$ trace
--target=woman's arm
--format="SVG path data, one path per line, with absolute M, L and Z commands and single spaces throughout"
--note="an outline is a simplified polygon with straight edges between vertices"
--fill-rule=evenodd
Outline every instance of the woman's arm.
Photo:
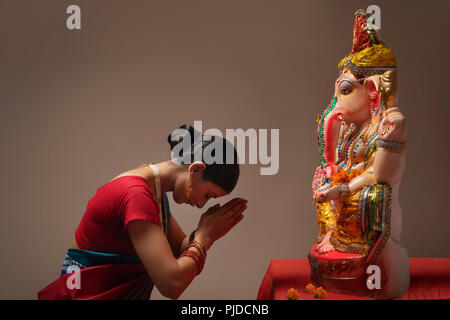
M 181 228 L 177 222 L 173 215 L 171 215 L 168 232 L 167 238 L 168 240 L 174 256 L 177 257 L 185 250 L 189 240 L 189 236 L 186 236 L 186 235 Z
M 174 258 L 171 248 L 162 229 L 158 226 L 149 222 L 141 220 L 133 220 L 128 225 L 128 232 L 137 253 L 150 277 L 160 292 L 165 296 L 172 299 L 177 299 L 197 274 L 197 266 L 193 259 L 186 257 L 182 257 L 178 259 Z M 202 242 L 207 240 L 199 238 L 197 240 Z M 197 250 L 194 248 L 189 248 L 189 250 Z
M 163 231 L 159 226 L 143 220 L 133 220 L 127 224 L 128 233 L 137 253 L 149 275 L 158 289 L 163 295 L 172 299 L 177 299 L 197 274 L 198 270 L 195 261 L 188 257 L 183 257 L 176 259 L 173 254 L 172 249 Z M 222 207 L 215 210 L 209 210 L 205 213 L 201 217 L 195 237 L 195 240 L 200 241 L 207 251 L 215 241 L 224 235 L 239 222 L 243 219 L 242 213 L 247 207 L 246 200 L 237 198 L 232 200 Z M 177 238 L 174 242 L 180 243 L 181 235 L 179 232 Z M 191 247 L 187 250 L 198 250 L 194 247 Z
M 172 214 L 169 225 L 168 235 L 167 237 L 171 247 L 174 256 L 177 257 L 184 251 L 189 243 L 189 238 L 191 234 L 187 235 L 185 234 L 175 219 Z M 220 204 L 215 205 L 207 210 L 214 210 L 220 208 Z

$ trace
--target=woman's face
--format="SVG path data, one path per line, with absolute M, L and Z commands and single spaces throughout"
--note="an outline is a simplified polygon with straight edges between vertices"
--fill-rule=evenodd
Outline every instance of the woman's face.
M 203 177 L 203 172 L 206 166 L 203 162 L 195 162 L 189 166 L 187 172 L 178 179 L 176 183 L 174 193 L 173 192 L 174 200 L 178 203 L 185 203 L 198 208 L 202 208 L 206 204 L 209 199 L 221 197 L 228 194 L 219 186 L 210 181 L 204 180 Z

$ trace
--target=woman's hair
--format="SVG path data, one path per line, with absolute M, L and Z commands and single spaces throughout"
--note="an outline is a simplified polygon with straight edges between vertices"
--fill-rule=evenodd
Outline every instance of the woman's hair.
M 178 163 L 190 164 L 196 161 L 196 159 L 202 159 L 206 166 L 202 176 L 204 180 L 210 181 L 219 186 L 226 192 L 230 193 L 236 186 L 240 173 L 237 154 L 236 150 L 232 144 L 227 140 L 219 136 L 214 136 L 204 135 L 189 125 L 183 125 L 168 135 L 168 140 L 170 147 L 172 160 Z M 189 148 L 178 148 L 174 153 L 174 148 L 182 142 L 188 135 L 190 143 Z M 204 152 L 206 148 L 214 161 L 204 161 Z M 233 152 L 232 161 L 229 156 L 227 162 L 227 153 L 230 149 Z M 221 146 L 221 154 L 215 154 L 217 146 Z

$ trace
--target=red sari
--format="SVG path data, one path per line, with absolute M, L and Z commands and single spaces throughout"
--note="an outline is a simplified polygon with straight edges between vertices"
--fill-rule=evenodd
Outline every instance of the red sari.
M 39 299 L 149 299 L 154 284 L 137 256 L 126 229 L 128 222 L 135 220 L 144 220 L 161 226 L 161 218 L 163 230 L 167 235 L 170 218 L 170 209 L 166 193 L 162 196 L 161 217 L 158 203 L 155 198 L 152 191 L 143 178 L 136 176 L 125 176 L 112 180 L 100 188 L 89 202 L 85 213 L 75 235 L 76 241 L 80 249 L 69 249 L 59 278 L 37 293 Z

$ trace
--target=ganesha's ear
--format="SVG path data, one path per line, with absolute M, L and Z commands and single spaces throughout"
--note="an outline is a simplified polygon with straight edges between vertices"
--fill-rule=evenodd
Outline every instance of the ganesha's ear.
M 372 116 L 373 120 L 377 120 L 380 110 L 380 97 L 375 80 L 373 77 L 369 77 L 371 78 L 366 79 L 363 83 L 364 88 L 369 98 L 370 102 L 369 106 Z
M 378 95 L 378 91 L 374 79 L 370 78 L 368 78 L 364 80 L 363 85 L 365 90 L 368 95 L 370 100 L 375 100 Z
M 395 69 L 384 72 L 382 76 L 380 76 L 378 89 L 382 106 L 386 110 L 395 106 L 396 104 L 398 88 L 397 81 L 397 73 Z

